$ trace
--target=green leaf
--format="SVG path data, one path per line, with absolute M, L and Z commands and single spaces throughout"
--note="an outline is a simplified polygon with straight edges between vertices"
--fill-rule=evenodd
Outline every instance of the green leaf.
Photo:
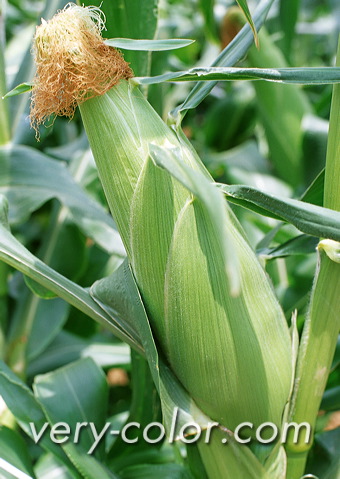
M 7 98 L 22 94 L 23 93 L 29 92 L 33 89 L 34 85 L 33 83 L 21 83 L 21 84 L 16 86 L 15 88 L 11 90 L 2 97 L 3 100 Z
M 49 454 L 44 455 L 40 456 L 35 465 L 35 471 L 38 479 L 47 479 L 53 477 L 60 479 L 81 479 L 79 474 L 75 471 L 71 471 L 64 466 L 56 457 Z
M 303 194 L 300 199 L 302 201 L 320 206 L 323 206 L 324 185 L 325 175 L 325 169 L 323 169 Z
M 27 286 L 33 294 L 37 296 L 42 299 L 52 299 L 56 297 L 56 294 L 52 292 L 46 288 L 30 278 L 26 276 L 25 275 L 24 279 Z
M 28 361 L 30 361 L 37 356 L 48 347 L 53 340 L 61 330 L 68 317 L 69 309 L 69 304 L 59 298 L 55 298 L 49 301 L 43 300 L 38 300 L 38 303 L 32 328 L 28 340 L 27 351 Z
M 228 200 L 234 203 L 261 214 L 290 223 L 304 233 L 314 236 L 332 239 L 336 241 L 340 241 L 340 212 L 332 210 L 293 199 L 273 196 L 251 187 L 240 185 L 229 186 L 221 184 L 217 186 L 225 193 Z
M 215 0 L 199 0 L 199 7 L 203 15 L 204 19 L 204 29 L 207 36 L 211 40 L 215 42 L 219 40 L 217 29 L 217 25 L 215 19 L 214 12 Z
M 293 255 L 299 255 L 311 253 L 315 252 L 318 242 L 317 238 L 306 235 L 300 235 L 280 245 L 273 248 L 269 248 L 257 249 L 257 254 L 266 259 L 280 258 Z
M 257 47 L 259 46 L 259 42 L 256 28 L 251 15 L 248 7 L 247 0 L 236 0 L 238 4 L 242 10 L 253 32 L 255 43 Z
M 33 434 L 30 425 L 32 421 L 35 425 L 36 431 L 40 431 L 47 420 L 40 404 L 31 391 L 8 367 L 4 362 L 0 361 L 0 378 L 1 394 L 7 406 L 14 416 L 22 429 L 33 439 Z M 47 433 L 42 435 L 41 439 L 39 443 L 43 448 L 52 453 L 57 457 L 65 464 L 72 467 L 65 453 L 55 444 L 51 440 Z
M 214 67 L 229 67 L 234 65 L 243 58 L 253 41 L 253 34 L 249 25 L 245 25 L 232 41 L 220 54 L 216 59 L 211 66 Z M 211 91 L 216 84 L 216 80 L 206 84 L 200 83 L 195 86 L 181 105 L 177 107 L 171 112 L 171 116 L 176 120 L 177 116 L 180 114 L 184 115 L 187 110 L 197 107 Z M 261 0 L 253 16 L 254 23 L 257 30 L 259 30 L 263 24 L 270 8 L 274 0 Z
M 69 440 L 60 445 L 76 468 L 85 479 L 96 479 L 100 477 L 104 479 L 113 479 L 117 477 L 94 457 L 103 460 L 103 453 L 104 441 L 100 443 L 95 451 L 90 452 L 94 442 L 94 438 L 89 427 L 82 431 L 76 442 L 74 439 L 77 423 L 93 423 L 98 434 L 102 430 L 105 424 L 108 395 L 108 386 L 104 374 L 92 360 L 87 358 L 42 376 L 37 376 L 33 386 L 35 393 L 42 405 L 51 426 L 60 422 L 66 423 L 70 428 Z M 64 398 L 67 398 L 67 407 L 65 407 Z
M 85 357 L 91 357 L 99 366 L 107 368 L 117 366 L 123 366 L 127 367 L 130 363 L 130 347 L 123 343 L 114 344 L 100 343 L 82 339 L 77 336 L 65 331 L 61 331 L 49 346 L 43 353 L 33 359 L 29 362 L 27 374 L 31 377 L 48 372 Z
M 2 172 L 0 180 L 0 194 L 4 194 L 8 198 L 10 206 L 9 217 L 11 223 L 20 223 L 26 220 L 28 215 L 52 198 L 56 198 L 69 209 L 72 219 L 85 234 L 91 237 L 103 248 L 109 252 L 124 256 L 124 249 L 112 219 L 106 212 L 102 206 L 87 195 L 75 181 L 63 163 L 56 161 L 34 149 L 15 145 L 10 148 L 0 148 L 0 168 Z
M 312 108 L 304 91 L 293 84 L 280 84 L 259 81 L 253 84 L 256 94 L 257 103 L 260 119 L 264 127 L 269 149 L 269 157 L 275 169 L 280 177 L 295 188 L 304 181 L 302 160 L 303 118 L 311 114 Z M 266 30 L 262 29 L 259 35 L 261 46 L 259 50 L 253 47 L 248 51 L 248 66 L 253 67 L 260 67 L 269 70 L 286 70 L 287 62 L 282 53 Z M 303 70 L 298 70 L 297 75 L 304 74 Z M 311 81 L 315 80 L 313 73 L 311 71 Z M 315 70 L 315 77 L 320 74 Z M 275 117 L 276 122 L 271 121 Z
M 113 333 L 141 352 L 141 348 L 138 336 L 133 328 L 126 329 L 125 323 L 120 324 L 114 320 L 102 309 L 97 304 L 91 297 L 87 290 L 66 278 L 45 264 L 29 252 L 9 231 L 3 224 L 0 224 L 0 259 L 4 261 L 52 291 L 69 303 L 77 308 L 100 323 L 111 329 Z M 0 212 L 0 220 L 5 217 L 5 203 L 2 201 L 2 208 Z
M 109 46 L 125 50 L 142 51 L 164 51 L 182 48 L 191 44 L 196 40 L 186 39 L 170 39 L 144 40 L 140 39 L 120 38 L 112 38 L 104 41 L 105 44 Z
M 210 67 L 208 68 L 194 68 L 187 71 L 177 72 L 173 72 L 153 77 L 135 78 L 136 81 L 142 84 L 151 84 L 160 83 L 166 81 L 174 81 L 178 82 L 187 81 L 194 81 L 198 82 L 205 81 L 265 80 L 271 82 L 286 83 L 298 83 L 307 85 L 311 85 L 315 84 L 319 85 L 326 84 L 340 83 L 340 67 L 278 68 L 248 68 L 226 67 Z
M 0 477 L 1 475 L 1 460 L 5 460 L 12 465 L 30 476 L 35 477 L 32 465 L 32 463 L 27 446 L 25 442 L 18 432 L 1 425 L 0 428 L 0 449 L 1 453 L 0 460 Z
M 336 387 L 326 390 L 323 396 L 320 408 L 321 410 L 330 411 L 335 411 L 340 410 L 340 386 L 336 386 Z
M 143 438 L 143 430 L 150 424 L 154 422 L 161 422 L 161 407 L 159 397 L 156 390 L 147 360 L 136 353 L 131 351 L 131 374 L 132 396 L 131 404 L 125 424 L 130 424 L 134 422 L 140 423 L 140 428 L 133 433 L 133 438 L 138 440 L 134 446 L 133 453 L 138 455 L 138 451 L 150 449 L 150 444 Z M 131 465 L 131 446 L 119 436 L 114 442 L 107 454 L 109 457 L 113 459 L 112 463 L 115 470 L 120 470 L 126 465 Z M 163 445 L 161 441 L 152 446 L 158 449 Z M 152 431 L 148 437 L 152 438 Z M 157 437 L 158 431 L 155 437 Z
M 339 479 L 340 463 L 339 451 L 340 445 L 340 429 L 339 427 L 333 430 L 326 431 L 316 435 L 315 440 L 315 446 L 310 454 L 307 467 L 311 471 L 319 478 L 326 479 Z
M 72 461 L 72 453 L 68 449 L 75 431 L 77 423 L 85 422 L 94 424 L 97 431 L 101 431 L 105 425 L 108 396 L 108 385 L 104 373 L 91 358 L 85 358 L 59 369 L 46 374 L 37 376 L 34 381 L 33 388 L 36 396 L 43 408 L 51 426 L 59 422 L 66 422 L 70 428 L 70 440 L 61 445 Z M 81 452 L 88 453 L 102 459 L 104 452 L 104 440 L 90 453 L 89 452 L 93 446 L 94 438 L 90 428 L 86 428 L 80 435 L 79 440 L 74 446 Z M 63 398 L 67 398 L 67 407 L 66 409 Z
M 288 59 L 291 55 L 292 51 L 292 43 L 295 35 L 295 31 L 296 23 L 297 22 L 300 3 L 300 0 L 280 0 L 280 10 L 279 17 L 282 28 L 283 33 L 282 37 L 281 42 L 285 55 Z

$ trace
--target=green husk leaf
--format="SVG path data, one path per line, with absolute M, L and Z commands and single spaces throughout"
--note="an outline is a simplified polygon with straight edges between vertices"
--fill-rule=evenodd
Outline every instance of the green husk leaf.
M 96 282 L 91 289 L 92 296 L 101 303 L 105 302 L 110 309 L 117 311 L 127 306 L 127 317 L 134 321 L 139 332 L 154 381 L 160 395 L 163 414 L 163 419 L 167 433 L 169 439 L 177 439 L 179 429 L 186 424 L 193 421 L 199 425 L 203 431 L 208 427 L 212 420 L 203 413 L 188 394 L 173 373 L 166 365 L 154 340 L 148 318 L 137 286 L 128 262 L 126 261 L 109 277 Z M 237 443 L 229 432 L 215 429 L 212 434 L 212 439 L 208 445 L 199 440 L 199 448 L 202 443 L 202 451 L 205 457 L 205 464 L 210 478 L 216 477 L 216 472 L 219 468 L 225 472 L 223 476 L 227 479 L 242 479 L 247 476 L 251 479 L 269 479 L 260 463 L 248 448 Z M 173 417 L 177 417 L 176 428 L 172 428 Z M 229 442 L 227 446 L 220 441 L 227 437 Z M 117 289 L 117 285 L 121 285 L 121 289 Z
M 209 180 L 201 173 L 192 169 L 180 161 L 180 151 L 168 148 L 161 148 L 154 144 L 150 144 L 150 155 L 156 164 L 169 171 L 171 175 L 192 193 L 200 199 L 208 212 L 211 219 L 213 227 L 222 247 L 225 270 L 230 283 L 231 293 L 236 296 L 239 292 L 238 260 L 234 253 L 227 222 L 219 220 L 228 215 L 226 211 L 223 196 L 214 192 L 214 188 Z

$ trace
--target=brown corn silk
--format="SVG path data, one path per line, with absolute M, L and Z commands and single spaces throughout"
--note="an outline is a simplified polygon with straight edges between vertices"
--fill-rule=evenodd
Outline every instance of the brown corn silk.
M 51 115 L 73 117 L 77 105 L 92 97 L 104 94 L 121 80 L 131 78 L 134 74 L 117 49 L 108 46 L 104 43 L 101 32 L 104 27 L 104 20 L 102 12 L 94 7 L 85 9 L 74 4 L 69 4 L 46 23 L 42 18 L 42 24 L 36 28 L 33 48 L 37 68 L 35 77 L 31 103 L 30 119 L 32 127 L 37 131 L 40 124 L 46 122 Z

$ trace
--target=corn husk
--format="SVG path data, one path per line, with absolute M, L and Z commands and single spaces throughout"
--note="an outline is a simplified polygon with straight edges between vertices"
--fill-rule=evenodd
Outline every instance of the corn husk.
M 191 146 L 163 122 L 131 80 L 122 79 L 119 83 L 102 95 L 80 100 L 80 111 L 110 209 L 120 232 L 149 317 L 158 347 L 175 374 L 202 410 L 213 419 L 232 430 L 242 422 L 247 421 L 257 425 L 268 421 L 279 425 L 291 386 L 291 349 L 289 333 L 285 318 L 264 272 L 248 243 L 240 226 L 225 202 L 218 221 L 224 225 L 229 247 L 229 257 L 237 257 L 239 286 L 238 294 L 233 293 L 232 275 L 226 274 L 224 242 L 217 232 L 215 216 L 200 198 L 182 185 L 167 171 L 156 166 L 150 152 L 151 145 L 155 145 L 165 153 L 171 150 L 177 164 L 184 164 L 208 182 L 212 180 Z

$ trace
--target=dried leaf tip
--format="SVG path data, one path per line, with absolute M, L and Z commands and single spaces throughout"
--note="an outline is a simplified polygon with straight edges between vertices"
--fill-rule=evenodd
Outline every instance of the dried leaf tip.
M 117 49 L 105 45 L 100 32 L 105 28 L 105 16 L 98 7 L 80 7 L 70 2 L 48 22 L 42 19 L 41 25 L 37 27 L 35 36 L 33 49 L 37 68 L 34 80 L 34 88 L 32 93 L 30 119 L 32 127 L 37 131 L 40 124 L 45 122 L 51 115 L 73 117 L 76 106 L 88 99 L 98 95 L 102 95 L 121 80 L 132 77 L 133 73 L 128 64 Z

